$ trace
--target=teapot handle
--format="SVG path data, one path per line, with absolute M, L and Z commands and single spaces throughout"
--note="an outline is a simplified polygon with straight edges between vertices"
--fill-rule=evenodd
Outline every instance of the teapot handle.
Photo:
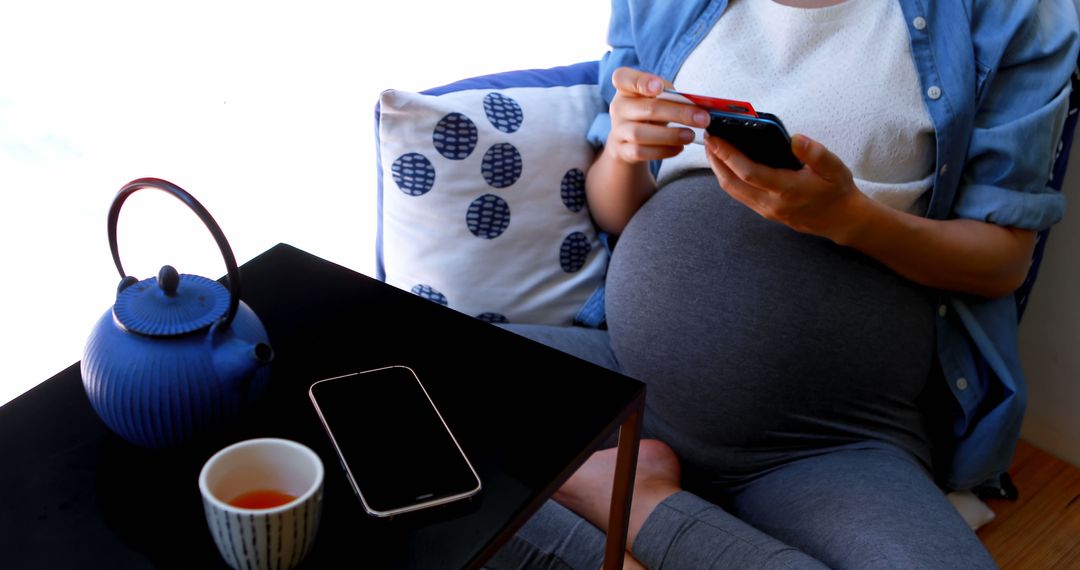
M 143 188 L 157 188 L 173 195 L 195 212 L 214 237 L 223 256 L 227 269 L 230 297 L 228 312 L 220 322 L 219 329 L 224 330 L 230 325 L 237 312 L 240 299 L 240 287 L 239 270 L 232 249 L 219 226 L 204 206 L 189 193 L 173 183 L 158 178 L 139 178 L 128 183 L 116 194 L 108 215 L 108 237 L 113 260 L 122 278 L 127 278 L 120 259 L 117 241 L 117 222 L 122 204 L 133 193 Z

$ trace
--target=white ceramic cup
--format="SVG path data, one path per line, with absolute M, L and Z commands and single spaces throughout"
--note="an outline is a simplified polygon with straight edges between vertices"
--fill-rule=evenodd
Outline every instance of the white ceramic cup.
M 319 456 L 308 447 L 290 440 L 271 438 L 262 438 L 238 442 L 215 453 L 204 465 L 199 476 L 199 485 L 210 533 L 226 563 L 233 568 L 260 569 L 291 568 L 300 563 L 313 544 L 321 515 L 324 468 Z M 296 498 L 279 506 L 262 509 L 242 508 L 229 504 L 239 496 L 256 490 L 273 490 L 291 495 Z

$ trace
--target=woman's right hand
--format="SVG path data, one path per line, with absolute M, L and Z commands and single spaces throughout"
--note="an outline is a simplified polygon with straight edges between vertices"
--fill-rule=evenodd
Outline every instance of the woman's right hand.
M 632 164 L 672 157 L 680 153 L 685 145 L 693 141 L 694 133 L 691 129 L 678 126 L 668 126 L 672 123 L 704 128 L 709 124 L 709 113 L 696 106 L 657 98 L 666 86 L 672 86 L 658 76 L 623 66 L 613 73 L 612 81 L 617 93 L 610 104 L 611 129 L 605 148 L 621 161 Z
M 611 77 L 616 93 L 609 106 L 611 129 L 603 149 L 589 170 L 586 180 L 586 195 L 592 217 L 599 227 L 612 234 L 620 234 L 636 212 L 656 191 L 656 182 L 649 168 L 649 161 L 673 157 L 695 138 L 692 130 L 678 125 L 705 127 L 709 121 L 708 112 L 696 106 L 657 98 L 663 91 L 665 83 L 659 76 L 624 67 L 616 70 Z

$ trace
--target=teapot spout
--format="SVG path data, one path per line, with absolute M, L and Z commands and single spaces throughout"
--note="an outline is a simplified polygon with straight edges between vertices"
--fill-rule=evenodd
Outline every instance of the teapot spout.
M 213 362 L 219 378 L 242 389 L 246 387 L 258 370 L 271 362 L 274 357 L 274 352 L 268 344 L 263 342 L 248 342 L 237 339 L 230 339 L 215 346 L 213 352 Z
M 215 367 L 221 378 L 247 378 L 258 369 L 270 363 L 274 357 L 274 352 L 268 344 L 262 342 L 254 343 L 247 343 L 235 340 L 224 343 L 215 349 L 214 360 Z
M 266 343 L 260 342 L 254 344 L 251 349 L 251 353 L 254 357 L 259 366 L 268 364 L 274 359 L 274 353 L 272 348 Z

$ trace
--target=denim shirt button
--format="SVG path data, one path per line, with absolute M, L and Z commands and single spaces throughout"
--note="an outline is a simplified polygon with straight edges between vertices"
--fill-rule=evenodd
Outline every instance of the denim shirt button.
M 947 163 L 942 165 L 939 171 L 939 176 L 943 176 L 947 173 L 948 169 L 948 165 Z
M 947 308 L 945 304 L 941 304 L 938 308 L 938 316 L 942 318 L 946 316 L 947 312 Z
M 940 87 L 936 85 L 929 87 L 927 91 L 927 95 L 930 99 L 935 100 L 939 99 L 942 95 L 942 91 Z
M 962 391 L 968 389 L 968 382 L 965 377 L 961 377 L 956 380 L 956 387 Z
M 913 27 L 917 30 L 921 31 L 925 29 L 927 25 L 926 20 L 920 16 L 915 18 L 912 22 Z

